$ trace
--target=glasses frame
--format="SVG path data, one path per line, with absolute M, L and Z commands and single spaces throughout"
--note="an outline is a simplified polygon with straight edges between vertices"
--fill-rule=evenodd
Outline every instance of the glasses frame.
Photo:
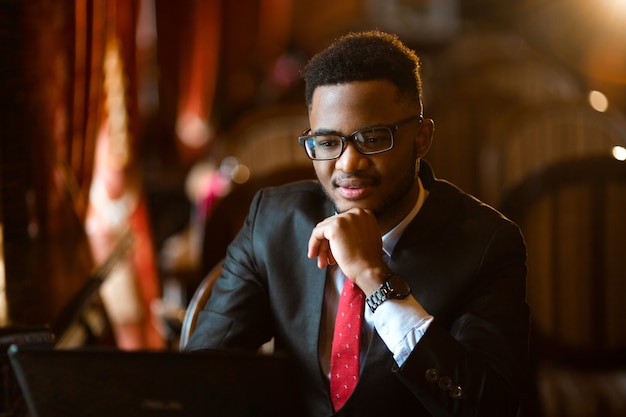
M 389 125 L 376 125 L 356 130 L 347 136 L 342 136 L 335 133 L 331 133 L 327 134 L 340 138 L 341 142 L 341 148 L 337 156 L 330 158 L 315 158 L 310 155 L 306 145 L 306 140 L 318 134 L 310 134 L 311 130 L 310 128 L 304 130 L 297 140 L 303 148 L 308 158 L 314 161 L 325 161 L 334 160 L 340 158 L 346 148 L 348 140 L 352 141 L 357 151 L 363 155 L 372 155 L 386 152 L 390 150 L 394 147 L 395 139 L 395 132 L 402 126 L 411 122 L 419 120 L 420 125 L 424 120 L 423 114 L 412 116 Z M 389 147 L 385 149 L 373 151 L 365 151 L 359 148 L 356 138 L 357 134 L 366 131 L 374 129 L 381 129 L 381 128 L 389 130 L 391 135 L 391 143 Z

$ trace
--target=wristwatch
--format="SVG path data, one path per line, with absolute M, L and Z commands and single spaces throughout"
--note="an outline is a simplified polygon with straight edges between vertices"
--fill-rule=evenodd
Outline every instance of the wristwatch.
M 366 299 L 366 301 L 371 311 L 373 312 L 384 302 L 390 299 L 402 299 L 407 297 L 411 291 L 407 282 L 399 276 L 394 274 L 390 274 L 382 285 Z

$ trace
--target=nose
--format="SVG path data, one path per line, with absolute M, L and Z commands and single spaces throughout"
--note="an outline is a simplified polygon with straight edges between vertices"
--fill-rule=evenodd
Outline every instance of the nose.
M 350 140 L 346 141 L 344 150 L 340 157 L 336 161 L 335 168 L 344 172 L 352 172 L 365 169 L 369 163 L 369 159 L 367 155 L 363 155 L 357 150 L 355 144 Z

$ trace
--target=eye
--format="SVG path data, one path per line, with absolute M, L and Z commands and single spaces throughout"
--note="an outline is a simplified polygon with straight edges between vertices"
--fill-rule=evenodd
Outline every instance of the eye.
M 338 137 L 334 136 L 322 135 L 320 136 L 316 136 L 315 139 L 315 146 L 318 147 L 328 148 L 332 148 L 340 146 L 341 141 Z
M 358 138 L 359 142 L 366 146 L 374 146 L 379 145 L 382 143 L 386 143 L 390 140 L 390 136 L 388 130 L 384 129 L 373 129 L 365 131 L 359 133 Z
M 381 141 L 385 140 L 385 138 L 379 136 L 373 135 L 367 135 L 369 136 L 364 136 L 364 138 L 363 142 L 373 144 L 377 143 Z

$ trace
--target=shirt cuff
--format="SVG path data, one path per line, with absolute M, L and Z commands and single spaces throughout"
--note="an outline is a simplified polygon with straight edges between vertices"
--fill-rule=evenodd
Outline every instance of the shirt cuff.
M 400 300 L 392 299 L 381 304 L 376 310 L 374 314 L 374 325 L 377 331 L 384 342 L 393 355 L 394 359 L 399 367 L 403 365 L 433 320 L 433 316 L 429 315 L 417 301 L 414 297 L 410 296 Z

